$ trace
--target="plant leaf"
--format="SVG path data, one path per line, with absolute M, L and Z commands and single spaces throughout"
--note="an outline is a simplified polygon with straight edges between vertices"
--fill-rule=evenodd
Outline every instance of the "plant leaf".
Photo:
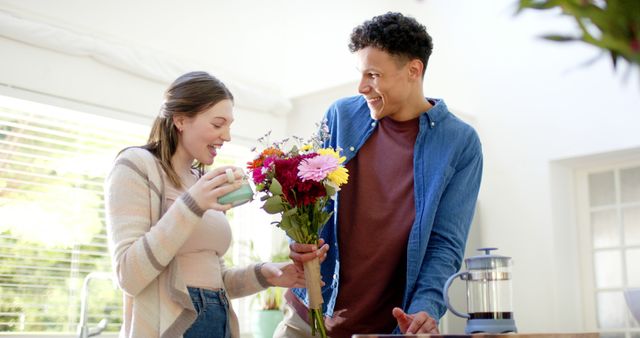
M 279 226 L 282 230 L 286 232 L 290 229 L 291 229 L 292 225 L 291 221 L 291 217 L 290 217 L 283 215 L 282 219 L 279 225 Z
M 270 186 L 269 189 L 270 192 L 275 195 L 282 195 L 282 187 L 281 185 L 276 178 L 273 178 Z
M 282 200 L 280 196 L 276 195 L 269 198 L 268 198 L 262 207 L 267 213 L 272 214 L 276 214 L 282 212 L 284 209 L 282 205 Z
M 578 37 L 563 35 L 554 34 L 550 34 L 548 35 L 543 35 L 542 38 L 547 40 L 559 42 L 578 41 L 582 40 Z
M 326 192 L 327 196 L 332 196 L 336 194 L 336 189 L 332 186 L 328 184 L 325 183 L 324 185 Z
M 295 208 L 290 209 L 283 213 L 283 217 L 287 216 L 288 217 L 296 214 L 298 210 L 297 207 L 293 207 Z

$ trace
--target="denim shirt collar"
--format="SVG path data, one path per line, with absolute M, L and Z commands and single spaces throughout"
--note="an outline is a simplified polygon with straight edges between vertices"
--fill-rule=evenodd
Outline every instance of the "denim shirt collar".
M 437 126 L 439 122 L 446 118 L 449 113 L 448 109 L 443 99 L 425 98 L 428 100 L 435 103 L 431 109 L 429 109 L 426 113 L 422 113 L 420 117 L 420 128 L 427 126 L 430 128 L 433 128 Z
M 366 126 L 358 130 L 351 129 L 349 133 L 343 134 L 341 139 L 332 146 L 337 146 L 343 149 L 343 154 L 346 158 L 345 164 L 349 162 L 363 145 L 373 132 L 377 126 L 378 122 L 370 117 L 368 105 L 362 96 L 352 99 L 357 102 L 352 106 L 359 106 L 359 112 L 355 114 L 337 115 L 338 120 L 351 119 L 358 120 L 350 122 L 356 125 Z M 432 108 L 425 112 L 421 113 L 419 120 L 419 129 L 421 130 L 432 128 L 436 128 L 440 122 L 448 116 L 449 112 L 444 100 L 437 98 L 430 98 L 426 97 L 430 102 L 435 103 Z

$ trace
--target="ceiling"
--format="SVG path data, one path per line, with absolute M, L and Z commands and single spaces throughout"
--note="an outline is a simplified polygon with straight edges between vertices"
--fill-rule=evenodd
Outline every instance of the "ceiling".
M 239 83 L 276 92 L 287 99 L 354 81 L 357 77 L 352 57 L 347 48 L 349 34 L 354 26 L 371 17 L 392 10 L 411 15 L 420 20 L 427 12 L 427 2 L 412 0 L 360 0 L 346 1 L 330 0 L 313 2 L 297 0 L 238 0 L 234 1 L 208 0 L 173 1 L 169 0 L 56 0 L 0 0 L 0 8 L 45 23 L 102 39 L 147 49 L 204 67 L 212 73 L 219 72 Z

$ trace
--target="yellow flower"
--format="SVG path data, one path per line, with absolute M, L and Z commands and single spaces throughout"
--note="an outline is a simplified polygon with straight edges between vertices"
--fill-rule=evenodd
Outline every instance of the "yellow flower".
M 333 149 L 329 148 L 318 149 L 318 154 L 323 155 L 328 155 L 333 157 L 337 159 L 339 164 L 343 163 L 346 159 L 346 157 L 342 156 L 339 155 L 339 152 Z
M 312 145 L 310 144 L 305 144 L 307 145 L 303 145 L 300 149 L 302 151 L 307 151 L 311 149 L 312 149 Z
M 332 183 L 339 187 L 339 186 L 348 182 L 348 170 L 344 167 L 339 165 L 336 169 L 328 174 L 327 177 Z

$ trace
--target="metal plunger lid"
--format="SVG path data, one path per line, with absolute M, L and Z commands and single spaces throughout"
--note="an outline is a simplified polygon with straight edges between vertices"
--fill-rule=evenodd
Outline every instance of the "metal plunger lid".
M 507 267 L 511 266 L 511 257 L 504 256 L 498 255 L 492 255 L 491 252 L 493 250 L 497 250 L 497 248 L 486 247 L 488 248 L 480 248 L 476 250 L 480 251 L 484 251 L 486 254 L 470 257 L 465 259 L 465 263 L 468 270 L 481 270 L 492 269 L 502 267 Z

